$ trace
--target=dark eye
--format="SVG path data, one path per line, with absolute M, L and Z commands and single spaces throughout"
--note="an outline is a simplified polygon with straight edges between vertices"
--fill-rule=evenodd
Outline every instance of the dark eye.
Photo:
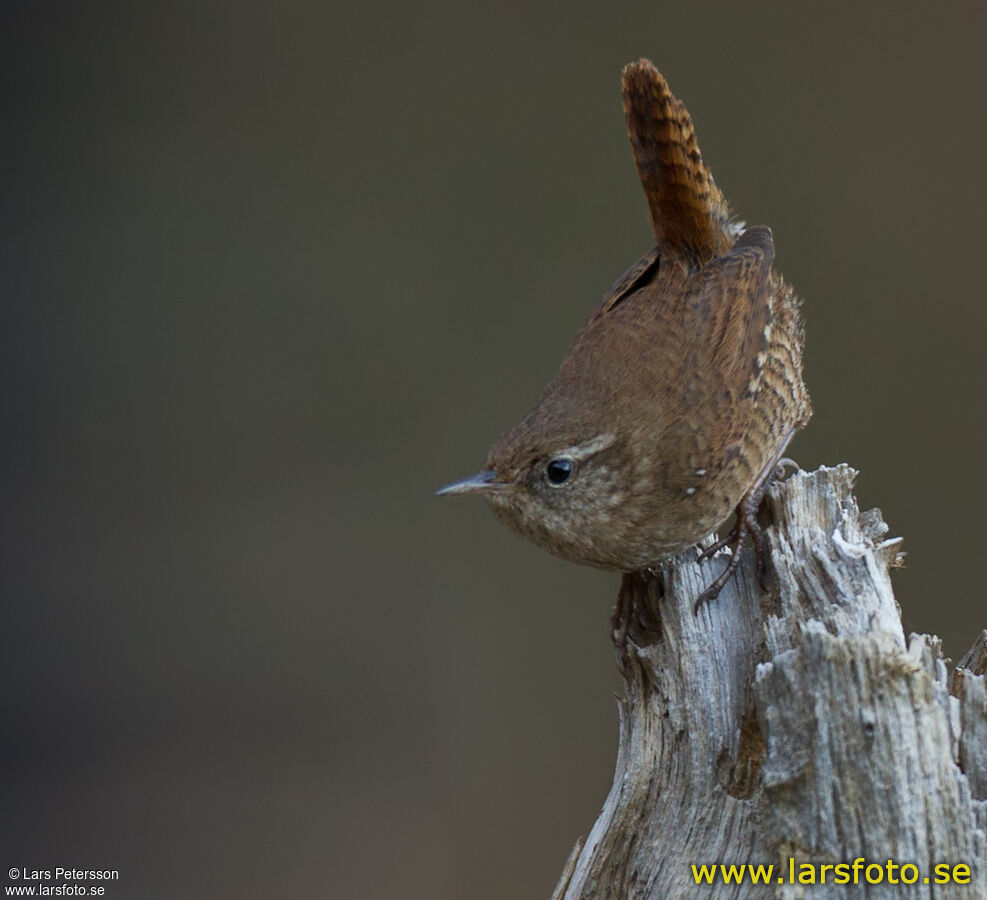
M 569 479 L 574 469 L 574 465 L 571 459 L 565 458 L 552 459 L 547 465 L 546 471 L 549 481 L 554 485 L 561 485 Z

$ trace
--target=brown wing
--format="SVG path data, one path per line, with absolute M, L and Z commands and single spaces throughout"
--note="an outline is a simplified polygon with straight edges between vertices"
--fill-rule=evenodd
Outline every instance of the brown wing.
M 591 321 L 607 313 L 620 303 L 625 298 L 651 281 L 658 272 L 660 265 L 659 252 L 657 248 L 653 248 L 630 267 L 614 282 L 605 294 L 590 319 Z
M 666 81 L 650 61 L 642 59 L 625 67 L 622 77 L 623 101 L 629 136 L 637 168 L 647 201 L 656 242 L 660 250 L 701 265 L 727 250 L 732 242 L 727 230 L 729 211 L 725 200 L 704 163 L 696 141 L 692 120 L 685 106 L 672 94 Z
M 708 308 L 705 347 L 709 355 L 709 362 L 718 370 L 737 374 L 749 370 L 755 374 L 759 366 L 757 357 L 765 348 L 768 338 L 766 331 L 772 319 L 769 279 L 774 257 L 773 235 L 769 227 L 759 226 L 746 229 L 731 250 L 706 265 L 694 278 L 695 287 L 688 292 Z
M 770 228 L 760 226 L 747 229 L 732 249 L 710 262 L 691 277 L 683 299 L 683 310 L 697 325 L 695 339 L 682 372 L 682 381 L 691 407 L 714 426 L 713 432 L 720 434 L 724 446 L 734 440 L 741 440 L 756 399 L 774 317 L 771 272 L 774 256 L 773 238 Z

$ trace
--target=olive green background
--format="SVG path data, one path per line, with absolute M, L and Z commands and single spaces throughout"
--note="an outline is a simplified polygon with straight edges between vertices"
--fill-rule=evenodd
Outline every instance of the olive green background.
M 814 419 L 790 450 L 806 468 L 845 460 L 858 467 L 861 504 L 880 506 L 909 551 L 908 569 L 894 576 L 907 628 L 937 632 L 955 657 L 987 623 L 983 598 L 984 396 L 987 16 L 981 3 L 405 4 L 372 1 L 346 6 L 321 3 L 4 3 L 0 10 L 3 111 L 2 367 L 2 822 L 0 866 L 119 868 L 107 897 L 547 898 L 574 839 L 588 829 L 609 787 L 616 741 L 615 678 L 606 625 L 618 578 L 559 562 L 510 535 L 478 500 L 434 501 L 432 490 L 479 467 L 490 440 L 530 406 L 600 294 L 649 244 L 649 225 L 625 137 L 618 90 L 621 64 L 646 54 L 692 110 L 705 156 L 740 217 L 774 227 L 778 265 L 804 298 Z

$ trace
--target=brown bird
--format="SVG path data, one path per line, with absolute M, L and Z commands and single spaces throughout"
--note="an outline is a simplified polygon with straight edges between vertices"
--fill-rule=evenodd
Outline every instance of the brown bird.
M 612 286 L 577 337 L 534 409 L 495 442 L 480 473 L 442 488 L 439 495 L 483 493 L 503 521 L 550 552 L 576 562 L 628 572 L 650 568 L 702 540 L 736 511 L 736 524 L 731 534 L 706 551 L 705 557 L 727 545 L 734 551 L 729 565 L 696 602 L 713 599 L 738 565 L 740 545 L 749 535 L 763 557 L 763 538 L 755 517 L 761 498 L 792 435 L 806 424 L 812 412 L 802 377 L 803 331 L 793 291 L 773 269 L 774 248 L 771 230 L 735 222 L 698 149 L 690 115 L 652 63 L 642 59 L 623 69 L 623 103 L 633 152 L 649 209 L 656 245 Z

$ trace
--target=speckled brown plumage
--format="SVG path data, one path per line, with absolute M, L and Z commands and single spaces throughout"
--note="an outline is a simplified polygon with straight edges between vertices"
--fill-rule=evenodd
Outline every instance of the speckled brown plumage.
M 699 152 L 689 114 L 651 62 L 643 60 L 624 68 L 623 103 L 635 159 L 648 204 L 656 246 L 616 281 L 582 329 L 535 408 L 492 446 L 483 473 L 444 489 L 446 493 L 483 492 L 504 522 L 555 554 L 580 563 L 629 571 L 650 567 L 701 540 L 738 509 L 733 544 L 759 534 L 753 516 L 767 480 L 793 433 L 804 426 L 812 412 L 801 375 L 803 334 L 793 291 L 774 270 L 774 246 L 770 229 L 736 225 Z

